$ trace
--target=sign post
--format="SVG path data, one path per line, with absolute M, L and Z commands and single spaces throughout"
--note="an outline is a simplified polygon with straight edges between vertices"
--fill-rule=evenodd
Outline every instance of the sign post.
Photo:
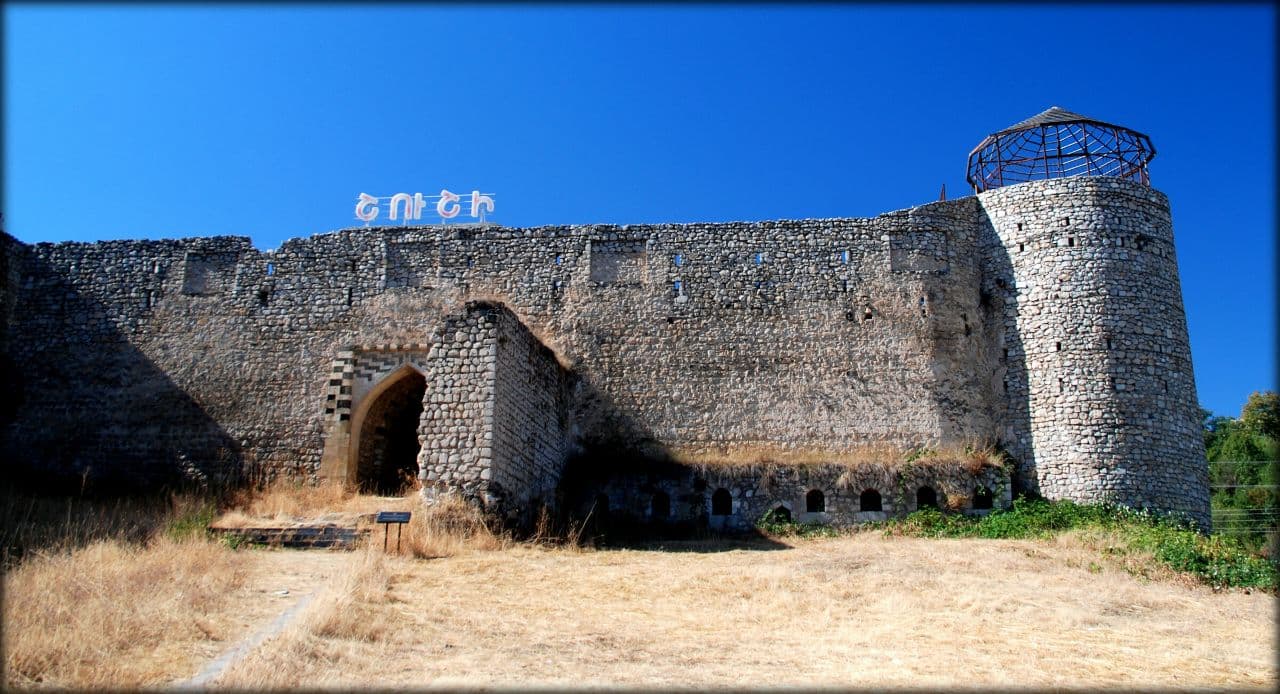
M 409 522 L 412 513 L 407 511 L 404 512 L 380 511 L 376 518 L 376 522 L 384 525 L 384 552 L 387 550 L 390 524 L 397 524 L 397 554 L 400 550 L 400 542 L 403 525 Z

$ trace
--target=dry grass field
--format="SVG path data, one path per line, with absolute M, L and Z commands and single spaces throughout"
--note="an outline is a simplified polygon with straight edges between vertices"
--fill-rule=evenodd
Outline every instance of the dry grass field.
M 919 539 L 868 531 L 842 537 L 743 542 L 686 541 L 626 550 L 586 549 L 543 542 L 517 543 L 491 533 L 464 507 L 447 505 L 415 513 L 401 556 L 383 555 L 380 542 L 354 552 L 238 549 L 201 537 L 103 540 L 104 528 L 75 527 L 76 543 L 28 553 L 4 572 L 4 686 L 16 688 L 167 688 L 188 683 L 238 649 L 244 654 L 213 670 L 213 688 L 512 688 L 551 687 L 704 688 L 708 687 L 973 688 L 1276 689 L 1277 680 L 1274 594 L 1209 588 L 1135 554 L 1108 553 L 1097 538 L 1068 534 L 1049 540 Z M 279 522 L 319 512 L 363 513 L 392 502 L 322 490 L 271 490 L 242 504 L 239 517 Z
M 424 561 L 356 552 L 341 579 L 286 631 L 231 667 L 215 684 L 235 688 L 315 687 L 494 688 L 625 686 L 648 688 L 767 687 L 1125 688 L 1198 689 L 1218 687 L 1274 690 L 1277 683 L 1274 596 L 1261 593 L 1219 592 L 1165 574 L 1143 579 L 1104 561 L 1069 537 L 1054 542 L 915 539 L 864 533 L 842 538 L 802 540 L 755 548 L 673 543 L 664 550 L 580 551 L 520 546 Z

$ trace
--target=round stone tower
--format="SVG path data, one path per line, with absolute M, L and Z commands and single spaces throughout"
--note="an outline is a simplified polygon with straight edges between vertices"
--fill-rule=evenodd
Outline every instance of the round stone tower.
M 1055 108 L 987 137 L 970 156 L 969 178 L 986 216 L 984 297 L 1002 328 L 995 390 L 1005 412 L 1002 443 L 1019 460 L 1018 479 L 1022 485 L 1047 497 L 1089 502 L 1107 501 L 1187 515 L 1207 530 L 1210 522 L 1207 469 L 1167 197 L 1150 187 L 1146 165 L 1155 154 L 1146 135 Z

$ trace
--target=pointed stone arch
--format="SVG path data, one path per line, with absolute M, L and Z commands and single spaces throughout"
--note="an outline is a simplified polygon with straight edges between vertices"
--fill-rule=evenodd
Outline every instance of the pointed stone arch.
M 403 482 L 403 473 L 417 475 L 420 465 L 418 459 L 421 446 L 419 426 L 427 384 L 426 374 L 412 362 L 407 362 L 383 376 L 361 399 L 353 410 L 350 441 L 347 454 L 346 481 L 348 485 L 380 492 L 394 492 Z

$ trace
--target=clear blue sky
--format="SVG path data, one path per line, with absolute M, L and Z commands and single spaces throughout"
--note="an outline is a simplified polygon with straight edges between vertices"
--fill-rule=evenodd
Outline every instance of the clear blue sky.
M 5 5 L 4 208 L 6 230 L 25 242 L 228 234 L 250 236 L 259 249 L 275 248 L 285 239 L 351 226 L 356 193 L 493 191 L 497 202 L 492 220 L 508 226 L 869 216 L 934 200 L 944 182 L 950 197 L 964 195 L 965 156 L 983 136 L 1054 105 L 1147 132 L 1159 151 L 1151 167 L 1153 185 L 1170 196 L 1200 401 L 1218 413 L 1235 415 L 1249 393 L 1275 383 L 1275 9 L 1269 6 L 991 6 L 869 5 L 553 6 L 111 5 Z

